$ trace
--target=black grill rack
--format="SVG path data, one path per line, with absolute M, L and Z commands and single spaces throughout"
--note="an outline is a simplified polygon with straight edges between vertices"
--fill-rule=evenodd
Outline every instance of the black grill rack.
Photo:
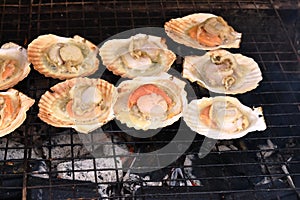
M 299 5 L 298 1 L 228 0 L 196 0 L 181 1 L 177 0 L 99 1 L 34 0 L 30 1 L 2 0 L 0 4 L 0 44 L 11 41 L 26 46 L 39 35 L 51 33 L 67 37 L 71 37 L 77 34 L 97 44 L 120 32 L 135 28 L 152 27 L 162 27 L 167 20 L 194 13 L 207 12 L 222 16 L 225 20 L 237 30 L 243 33 L 241 47 L 230 51 L 252 57 L 259 65 L 263 75 L 263 80 L 258 88 L 250 92 L 236 96 L 244 104 L 251 107 L 262 106 L 268 128 L 262 132 L 253 132 L 240 139 L 225 141 L 218 141 L 209 154 L 202 158 L 198 153 L 205 138 L 195 134 L 184 126 L 179 126 L 180 121 L 163 129 L 151 138 L 135 138 L 119 130 L 114 120 L 102 127 L 103 132 L 96 131 L 84 137 L 86 141 L 78 139 L 77 132 L 71 129 L 61 129 L 48 126 L 37 117 L 38 109 L 37 103 L 41 95 L 59 81 L 51 78 L 47 78 L 32 70 L 27 78 L 14 87 L 35 99 L 36 103 L 28 112 L 28 116 L 23 125 L 14 132 L 0 139 L 0 198 L 9 199 L 167 199 L 252 199 L 279 199 L 283 200 L 299 199 L 300 187 L 300 146 L 299 142 L 300 124 L 300 84 Z M 124 176 L 138 154 L 150 153 L 146 159 L 157 169 L 153 172 L 139 174 L 135 180 L 124 179 Z M 96 175 L 109 170 L 114 174 L 114 180 L 104 181 L 96 178 L 92 181 L 64 180 L 57 175 L 62 171 L 74 176 L 76 172 L 84 171 Z M 108 146 L 112 151 L 112 155 L 99 156 L 113 161 L 113 168 L 98 168 L 94 154 L 85 154 L 78 150 L 82 148 L 95 150 L 99 145 Z M 170 143 L 174 143 L 177 149 L 188 147 L 183 153 L 155 153 L 156 150 Z M 185 172 L 192 171 L 193 177 L 189 177 L 185 174 L 170 185 L 171 180 L 164 177 L 171 174 L 177 168 Z M 89 170 L 77 169 L 74 163 L 79 159 L 91 159 L 93 164 Z M 209 92 L 191 83 L 198 97 L 208 96 Z M 66 161 L 72 163 L 69 170 L 57 171 L 57 164 Z M 115 83 L 119 78 L 106 71 L 101 78 Z M 160 161 L 169 156 L 175 156 L 177 160 L 164 167 Z M 179 56 L 172 68 L 181 71 L 183 58 Z M 178 132 L 184 132 L 189 138 L 172 141 Z M 120 155 L 116 149 L 120 147 L 136 153 Z M 269 144 L 277 145 L 272 149 L 262 150 L 259 146 Z M 126 185 L 138 186 L 134 192 L 124 189 Z M 101 194 L 99 186 L 107 186 L 106 197 Z M 129 162 L 121 168 L 117 163 L 120 158 Z M 197 186 L 189 186 L 187 179 L 196 184 L 199 179 L 201 184 Z M 57 149 L 63 149 L 66 155 L 62 157 L 57 154 Z M 101 135 L 107 135 L 105 140 L 95 140 Z M 65 138 L 61 141 L 56 141 L 56 138 Z M 119 170 L 124 170 L 124 174 L 120 175 Z

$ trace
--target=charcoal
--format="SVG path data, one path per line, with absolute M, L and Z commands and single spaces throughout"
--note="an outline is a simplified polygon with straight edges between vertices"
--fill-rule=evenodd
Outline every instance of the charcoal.
M 72 197 L 78 199 L 82 198 L 97 199 L 100 197 L 97 190 L 97 185 L 93 183 L 86 184 L 85 182 L 52 178 L 51 182 L 52 186 L 50 187 L 42 187 L 49 184 L 49 180 L 47 179 L 29 176 L 28 179 L 28 185 L 31 186 L 35 186 L 33 187 L 28 189 L 27 192 L 27 199 L 40 200 L 49 199 L 49 196 L 54 195 L 52 196 L 56 199 L 70 199 L 70 197 Z M 74 188 L 75 190 L 77 192 L 74 192 Z
M 53 136 L 50 141 L 45 141 L 42 146 L 41 149 L 42 147 L 43 156 L 48 159 L 51 158 L 53 159 L 64 158 L 72 157 L 72 154 L 75 158 L 84 155 L 89 154 L 89 152 L 87 148 L 83 145 L 78 135 L 76 134 L 72 135 L 68 134 L 58 134 L 60 135 Z M 71 137 L 72 137 L 74 145 L 71 145 Z
M 25 149 L 25 145 L 19 142 L 13 140 L 9 140 L 6 138 L 1 138 L 0 141 L 0 160 L 4 160 L 19 159 L 24 159 L 25 154 L 24 156 Z M 32 154 L 32 157 L 37 158 L 39 157 L 34 151 Z M 5 151 L 6 153 L 6 158 L 5 155 Z
M 96 158 L 95 160 L 91 159 L 76 160 L 73 162 L 64 162 L 57 165 L 58 178 L 67 179 L 74 180 L 72 179 L 83 181 L 88 181 L 101 183 L 102 182 L 115 182 L 119 180 L 122 176 L 122 164 L 120 159 L 108 158 Z M 96 174 L 94 170 L 95 168 L 100 169 L 96 171 Z

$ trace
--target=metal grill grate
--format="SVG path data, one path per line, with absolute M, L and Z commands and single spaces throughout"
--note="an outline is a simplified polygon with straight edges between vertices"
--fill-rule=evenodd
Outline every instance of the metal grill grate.
M 107 186 L 107 199 L 152 199 L 265 199 L 299 199 L 300 187 L 300 146 L 299 141 L 300 123 L 300 86 L 299 3 L 295 1 L 231 0 L 169 1 L 165 0 L 121 1 L 79 1 L 57 0 L 46 1 L 42 0 L 33 0 L 29 2 L 20 0 L 1 0 L 0 5 L 1 14 L 0 35 L 1 44 L 10 41 L 26 46 L 39 35 L 51 33 L 63 36 L 80 35 L 97 44 L 116 34 L 129 29 L 144 27 L 163 27 L 164 23 L 172 18 L 180 17 L 197 12 L 209 12 L 222 16 L 237 30 L 243 33 L 241 47 L 229 51 L 241 53 L 256 60 L 261 68 L 263 79 L 258 88 L 253 91 L 237 96 L 245 105 L 257 107 L 262 105 L 268 129 L 263 132 L 254 132 L 240 139 L 229 141 L 219 141 L 211 152 L 205 158 L 199 158 L 197 154 L 204 138 L 200 136 L 172 141 L 179 129 L 189 135 L 193 135 L 187 127 L 179 127 L 179 122 L 167 127 L 151 138 L 138 139 L 121 132 L 113 121 L 103 127 L 105 134 L 96 131 L 86 136 L 79 136 L 74 130 L 54 128 L 42 122 L 37 116 L 38 110 L 37 103 L 42 94 L 60 81 L 44 77 L 32 69 L 29 76 L 15 87 L 36 100 L 24 124 L 13 133 L 0 139 L 0 196 L 9 199 L 25 198 L 32 199 L 59 199 L 92 198 L 99 199 L 101 195 L 100 189 Z M 126 160 L 129 164 L 122 167 L 129 169 L 135 154 L 120 154 L 121 148 L 129 148 L 132 152 L 149 153 L 148 159 L 157 169 L 154 173 L 142 174 L 135 179 L 125 179 L 119 164 L 120 160 Z M 184 155 L 173 153 L 161 153 L 157 155 L 154 151 L 170 143 L 174 143 L 178 149 L 188 145 L 191 138 L 193 142 Z M 175 183 L 185 183 L 181 186 L 170 187 L 170 180 L 162 178 L 179 168 L 185 172 L 192 171 L 194 177 L 180 176 Z M 112 150 L 109 154 L 99 156 L 111 161 L 112 165 L 105 168 L 97 166 L 98 160 L 88 152 L 95 151 L 99 148 Z M 77 172 L 87 172 L 93 175 L 93 182 L 74 179 Z M 80 169 L 76 167 L 78 159 L 92 162 L 90 169 Z M 161 169 L 163 157 L 174 156 L 178 158 L 171 164 Z M 208 92 L 192 84 L 198 97 L 208 96 Z M 57 165 L 63 162 L 70 162 L 69 170 L 58 170 Z M 182 69 L 182 59 L 179 55 L 172 67 L 176 69 Z M 109 72 L 105 72 L 102 78 L 113 81 L 118 79 Z M 269 144 L 277 145 L 275 149 L 264 150 L 258 147 Z M 194 182 L 200 180 L 201 186 L 188 186 L 187 180 Z M 63 173 L 69 175 L 72 180 L 65 180 L 58 176 Z M 138 186 L 133 194 L 128 190 L 128 186 Z M 99 173 L 108 174 L 111 178 L 99 177 Z M 290 178 L 295 185 L 293 189 Z M 127 185 L 127 191 L 123 190 Z

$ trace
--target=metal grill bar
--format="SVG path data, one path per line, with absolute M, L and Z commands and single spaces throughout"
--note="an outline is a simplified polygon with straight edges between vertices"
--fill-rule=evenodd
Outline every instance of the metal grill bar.
M 181 0 L 97 1 L 38 0 L 28 2 L 20 0 L 6 1 L 0 1 L 0 38 L 1 44 L 12 41 L 25 46 L 39 35 L 51 33 L 64 36 L 80 35 L 97 44 L 113 35 L 129 29 L 143 27 L 162 27 L 167 20 L 198 12 L 209 12 L 222 16 L 236 29 L 243 33 L 241 47 L 229 51 L 246 55 L 258 62 L 264 78 L 257 89 L 248 93 L 235 96 L 250 107 L 262 106 L 268 129 L 263 132 L 254 132 L 241 139 L 229 141 L 219 141 L 211 152 L 204 158 L 193 157 L 190 163 L 185 163 L 185 158 L 199 153 L 199 149 L 205 138 L 197 134 L 190 147 L 183 155 L 174 152 L 157 154 L 155 150 L 172 143 L 178 146 L 190 145 L 188 140 L 171 141 L 178 131 L 184 131 L 188 135 L 192 133 L 187 127 L 178 127 L 178 123 L 165 128 L 152 138 L 138 139 L 125 134 L 117 128 L 113 121 L 102 128 L 112 141 L 97 140 L 104 133 L 92 132 L 84 143 L 74 130 L 54 128 L 44 123 L 37 117 L 38 109 L 37 103 L 32 107 L 24 124 L 13 133 L 0 139 L 0 194 L 12 199 L 41 197 L 51 199 L 64 198 L 100 198 L 100 186 L 108 186 L 112 194 L 105 199 L 122 199 L 126 194 L 127 198 L 148 199 L 244 199 L 299 199 L 300 165 L 299 149 L 300 90 L 299 36 L 299 14 L 296 10 L 300 8 L 296 1 L 262 0 L 197 0 L 179 1 Z M 133 161 L 136 157 L 134 153 L 123 154 L 119 147 L 148 153 L 157 170 L 151 176 L 150 180 L 141 176 L 134 181 L 124 179 L 125 173 L 128 169 L 132 169 L 130 165 L 118 166 L 119 159 Z M 42 94 L 60 81 L 44 77 L 32 69 L 30 76 L 15 87 L 38 101 Z M 195 177 L 180 176 L 177 182 L 185 182 L 181 187 L 167 187 L 169 179 L 163 180 L 164 176 L 175 168 L 180 168 L 184 171 L 193 170 Z M 106 168 L 98 167 L 96 156 L 81 151 L 95 151 L 100 145 L 112 150 L 111 154 L 101 155 L 102 159 L 112 160 L 113 165 Z M 161 160 L 163 156 L 178 156 L 175 162 L 161 169 Z M 93 180 L 85 181 L 76 180 L 75 175 L 80 172 L 93 173 Z M 92 165 L 89 169 L 77 168 L 77 160 L 91 160 Z M 134 194 L 124 193 L 124 187 L 133 183 L 139 186 Z M 208 92 L 192 83 L 192 85 L 199 97 L 208 96 Z M 261 150 L 260 145 L 265 145 L 269 141 L 278 146 L 274 149 Z M 201 181 L 202 186 L 192 187 L 187 185 L 187 180 Z M 182 58 L 179 57 L 173 65 L 173 69 L 182 69 Z M 115 179 L 102 179 L 98 177 L 99 173 L 110 173 Z M 70 162 L 70 169 L 57 169 L 57 165 L 64 162 Z M 102 78 L 109 80 L 118 80 L 108 71 Z M 58 176 L 63 173 L 70 174 L 70 180 L 64 180 Z M 295 180 L 295 188 L 291 187 L 288 182 L 288 176 Z M 64 155 L 58 154 L 58 149 L 63 149 Z M 283 166 L 287 167 L 289 173 L 282 171 Z M 35 168 L 45 166 L 44 171 Z M 270 181 L 267 183 L 255 184 L 261 181 Z M 163 186 L 150 186 L 159 183 Z M 286 15 L 292 16 L 289 20 Z M 266 153 L 272 154 L 269 158 Z

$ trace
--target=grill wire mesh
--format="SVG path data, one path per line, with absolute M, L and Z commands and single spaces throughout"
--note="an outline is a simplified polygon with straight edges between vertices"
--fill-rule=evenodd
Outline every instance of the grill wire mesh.
M 300 83 L 299 6 L 297 1 L 228 0 L 172 1 L 161 0 L 125 1 L 80 1 L 56 0 L 47 1 L 41 0 L 24 1 L 20 0 L 1 0 L 0 5 L 1 14 L 0 35 L 1 44 L 11 41 L 26 46 L 39 35 L 51 33 L 68 37 L 78 34 L 96 44 L 116 34 L 129 29 L 145 27 L 163 27 L 164 23 L 171 19 L 199 12 L 208 12 L 222 16 L 237 30 L 243 33 L 241 47 L 229 51 L 243 54 L 253 58 L 259 65 L 263 75 L 263 80 L 258 88 L 250 92 L 236 96 L 241 102 L 251 107 L 262 106 L 268 128 L 262 132 L 253 132 L 240 139 L 225 141 L 219 141 L 207 156 L 201 159 L 197 153 L 205 137 L 197 135 L 189 148 L 183 155 L 177 154 L 177 160 L 162 169 L 158 169 L 152 173 L 140 175 L 134 180 L 124 179 L 118 158 L 132 160 L 130 155 L 118 155 L 117 147 L 129 148 L 133 151 L 153 152 L 170 142 L 178 130 L 178 122 L 166 128 L 151 138 L 139 139 L 126 135 L 116 128 L 115 122 L 108 123 L 103 128 L 107 139 L 96 140 L 105 134 L 96 131 L 84 137 L 86 141 L 82 143 L 75 130 L 54 128 L 44 123 L 37 117 L 38 109 L 37 103 L 42 94 L 59 81 L 51 78 L 45 78 L 33 69 L 27 78 L 14 87 L 35 99 L 36 103 L 28 112 L 27 118 L 23 125 L 11 134 L 0 139 L 0 196 L 4 199 L 75 199 L 79 198 L 90 199 L 101 199 L 100 186 L 108 186 L 106 199 L 197 199 L 282 199 L 286 200 L 299 199 L 300 187 L 300 159 L 299 154 L 300 122 Z M 112 150 L 112 154 L 100 157 L 113 161 L 114 165 L 104 169 L 97 167 L 97 157 L 81 151 L 88 149 L 96 149 L 100 145 Z M 177 181 L 185 183 L 180 186 L 169 186 L 168 179 L 162 181 L 166 174 L 170 174 L 176 168 L 186 171 L 192 171 L 194 177 L 180 176 Z M 91 181 L 75 180 L 75 172 L 84 171 L 94 175 L 95 179 Z M 75 162 L 79 159 L 90 160 L 93 166 L 89 169 L 78 169 Z M 198 97 L 208 96 L 208 92 L 192 84 Z M 58 171 L 56 166 L 62 162 L 70 162 L 70 169 Z M 182 59 L 179 55 L 172 68 L 182 70 Z M 124 191 L 125 184 L 138 186 L 134 193 Z M 102 78 L 111 81 L 118 79 L 109 72 L 105 72 Z M 201 186 L 190 186 L 185 182 L 188 178 L 194 182 L 200 180 Z M 110 171 L 111 180 L 98 176 L 98 172 L 105 174 L 106 171 Z M 59 173 L 70 174 L 71 179 L 67 180 L 60 178 Z M 264 150 L 259 147 L 269 145 L 275 148 Z M 189 129 L 180 127 L 187 135 L 191 133 Z M 64 152 L 63 156 L 58 153 L 58 148 Z M 184 145 L 187 141 L 179 141 L 180 145 Z M 191 162 L 184 162 L 188 156 Z M 153 154 L 149 159 L 154 158 L 158 155 Z

